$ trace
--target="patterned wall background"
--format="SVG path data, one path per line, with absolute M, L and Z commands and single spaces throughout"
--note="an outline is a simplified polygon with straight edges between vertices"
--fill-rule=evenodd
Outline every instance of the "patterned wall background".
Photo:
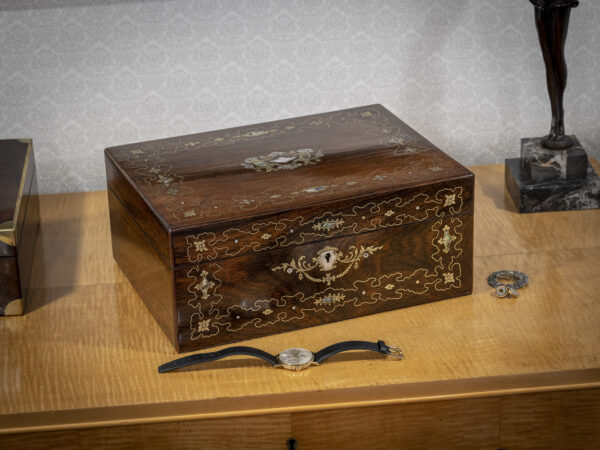
M 547 133 L 550 119 L 543 64 L 533 21 L 533 8 L 527 0 L 285 0 L 163 0 L 159 1 L 107 0 L 0 0 L 0 137 L 33 137 L 42 191 L 51 192 L 104 189 L 103 149 L 108 146 L 265 121 L 379 102 L 464 164 L 497 163 L 519 154 L 519 138 Z M 591 155 L 600 156 L 600 94 L 598 75 L 600 68 L 600 1 L 585 0 L 572 12 L 567 54 L 570 72 L 565 103 L 567 132 L 577 134 Z

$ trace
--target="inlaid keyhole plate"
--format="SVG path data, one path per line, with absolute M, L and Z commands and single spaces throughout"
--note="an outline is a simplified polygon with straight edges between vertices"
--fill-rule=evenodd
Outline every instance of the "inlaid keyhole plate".
M 322 271 L 329 271 L 335 268 L 338 257 L 338 249 L 328 246 L 320 250 L 317 255 L 317 261 Z

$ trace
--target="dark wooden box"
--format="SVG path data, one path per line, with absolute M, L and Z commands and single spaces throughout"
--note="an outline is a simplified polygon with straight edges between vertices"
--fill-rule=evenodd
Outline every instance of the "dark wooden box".
M 110 148 L 105 151 L 114 257 L 178 351 L 188 351 L 468 294 L 472 291 L 473 174 L 427 141 L 379 104 L 364 107 L 261 124 Z
M 0 140 L 0 316 L 18 315 L 23 314 L 28 292 L 36 240 L 39 230 L 39 199 L 37 191 L 36 175 L 32 144 L 31 140 L 20 139 L 18 140 Z

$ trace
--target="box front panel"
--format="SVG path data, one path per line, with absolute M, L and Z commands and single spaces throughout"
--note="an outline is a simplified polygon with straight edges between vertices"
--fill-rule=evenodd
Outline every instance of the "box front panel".
M 291 247 L 175 269 L 176 296 L 180 348 L 185 351 L 228 343 L 434 301 L 469 294 L 472 289 L 472 214 L 466 214 Z
M 419 222 L 472 212 L 473 208 L 473 177 L 466 177 L 432 185 L 424 189 L 420 187 L 373 199 L 364 199 L 319 206 L 309 209 L 299 210 L 237 224 L 228 224 L 215 231 L 182 233 L 173 234 L 173 253 L 176 266 L 215 260 L 315 242 L 333 238 L 380 230 L 415 222 Z

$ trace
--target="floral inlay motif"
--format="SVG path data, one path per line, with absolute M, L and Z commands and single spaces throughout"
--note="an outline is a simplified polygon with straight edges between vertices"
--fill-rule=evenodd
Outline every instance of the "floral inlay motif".
M 268 172 L 280 170 L 289 170 L 308 165 L 318 163 L 323 155 L 322 151 L 306 148 L 294 150 L 286 152 L 273 152 L 267 155 L 247 158 L 241 165 L 248 169 L 252 169 L 258 172 Z
M 187 263 L 218 259 L 222 257 L 235 256 L 252 252 L 313 242 L 322 238 L 329 238 L 346 233 L 355 234 L 391 227 L 414 221 L 422 221 L 436 217 L 443 217 L 461 211 L 463 206 L 462 187 L 442 188 L 433 195 L 418 194 L 408 197 L 395 196 L 381 201 L 360 203 L 347 210 L 337 211 L 328 211 L 320 215 L 307 218 L 300 216 L 272 221 L 254 223 L 242 229 L 234 228 L 185 236 L 186 255 L 176 255 L 177 263 Z M 455 202 L 451 207 L 444 206 L 447 197 L 454 196 Z M 203 239 L 206 245 L 195 244 Z M 268 239 L 263 238 L 268 233 Z
M 369 246 L 365 247 L 361 245 L 360 248 L 353 246 L 349 247 L 347 255 L 334 247 L 326 247 L 318 252 L 309 263 L 304 256 L 300 256 L 297 260 L 293 259 L 288 263 L 284 263 L 272 268 L 273 271 L 282 270 L 289 274 L 297 272 L 299 280 L 305 279 L 318 283 L 325 283 L 329 285 L 335 280 L 344 277 L 352 268 L 357 269 L 361 258 L 366 258 L 370 255 L 383 248 L 383 246 Z M 335 274 L 328 273 L 336 267 L 337 263 L 345 265 L 345 269 L 341 273 Z M 329 272 L 324 276 L 316 276 L 310 273 L 310 272 L 317 268 L 324 272 Z
M 449 252 L 451 247 L 451 243 L 456 240 L 456 236 L 454 236 L 449 233 L 450 228 L 447 224 L 443 228 L 443 237 L 441 237 L 438 241 L 438 243 L 444 246 L 443 253 L 448 253 Z
M 337 228 L 343 225 L 344 221 L 344 219 L 338 218 L 337 219 L 329 220 L 321 222 L 315 223 L 312 228 L 317 231 L 329 230 L 332 229 Z
M 166 186 L 171 186 L 169 185 L 173 182 L 173 178 L 169 177 L 166 177 L 162 175 L 158 175 L 158 180 Z
M 345 299 L 345 295 L 342 293 L 335 293 L 333 294 L 332 294 L 315 299 L 314 303 L 317 307 L 318 306 L 333 304 L 338 303 Z
M 205 240 L 194 241 L 195 250 L 198 252 L 208 251 L 207 250 Z
M 210 317 L 205 317 L 205 312 L 204 307 L 210 300 L 210 304 L 213 308 L 221 302 L 223 296 L 218 293 L 221 283 L 216 274 L 221 271 L 221 267 L 215 263 L 209 263 L 201 267 L 196 265 L 191 267 L 187 272 L 189 282 L 186 295 L 190 294 L 187 303 L 194 312 L 190 317 L 190 323 L 191 339 L 194 340 L 203 337 L 213 336 L 219 333 L 219 324 L 215 316 L 208 311 Z
M 197 327 L 197 331 L 200 332 L 204 332 L 209 330 L 210 319 L 206 319 L 198 322 Z
M 449 284 L 447 283 L 452 283 L 455 281 L 454 276 L 455 275 L 451 272 L 447 272 L 442 274 L 444 278 L 444 283 Z
M 326 190 L 342 194 L 356 184 L 373 183 L 372 177 L 379 175 L 386 176 L 385 182 L 414 177 L 417 173 L 446 166 L 447 158 L 424 143 L 392 115 L 377 107 L 368 107 L 288 120 L 282 123 L 257 125 L 213 132 L 192 137 L 182 137 L 139 144 L 128 148 L 126 158 L 127 170 L 140 179 L 138 183 L 148 196 L 157 198 L 166 194 L 166 207 L 176 221 L 180 223 L 192 222 L 202 218 L 210 219 L 220 217 L 238 210 L 249 211 L 269 204 L 288 205 L 302 198 Z M 188 186 L 188 177 L 177 168 L 168 165 L 170 155 L 191 150 L 221 147 L 247 142 L 257 142 L 270 139 L 275 136 L 299 136 L 314 129 L 324 130 L 329 128 L 343 130 L 359 127 L 368 135 L 376 136 L 376 141 L 393 156 L 402 157 L 400 164 L 383 171 L 368 174 L 359 180 L 347 175 L 336 177 L 336 185 L 310 186 L 300 184 L 280 187 L 263 193 L 252 193 L 252 204 L 240 203 L 246 194 L 239 193 L 229 198 L 201 202 Z M 316 149 L 302 148 L 295 150 L 299 155 L 289 155 L 287 150 L 280 151 L 280 155 L 267 154 L 248 158 L 238 163 L 248 165 L 250 170 L 262 172 L 285 169 L 319 162 L 324 155 Z M 185 211 L 195 207 L 196 216 L 185 216 Z M 412 153 L 430 152 L 426 160 Z M 312 154 L 302 154 L 304 150 L 313 150 Z
M 446 195 L 445 198 L 444 207 L 454 205 L 456 200 L 456 195 L 454 194 L 448 194 L 450 195 Z
M 202 293 L 202 299 L 207 300 L 209 297 L 209 290 L 215 286 L 214 282 L 208 280 L 208 273 L 205 269 L 200 274 L 202 278 L 200 282 L 196 284 L 194 288 Z
M 191 339 L 208 338 L 223 333 L 235 333 L 247 327 L 261 328 L 275 324 L 305 319 L 310 312 L 326 315 L 338 310 L 352 311 L 361 305 L 402 300 L 407 293 L 417 295 L 460 288 L 462 284 L 461 261 L 463 235 L 461 231 L 463 224 L 459 217 L 434 221 L 431 226 L 430 256 L 435 264 L 415 269 L 412 273 L 393 272 L 357 279 L 350 277 L 338 285 L 330 285 L 334 280 L 342 277 L 343 273 L 379 248 L 371 246 L 351 247 L 341 252 L 334 246 L 323 247 L 311 261 L 301 258 L 272 269 L 273 271 L 282 270 L 283 274 L 297 274 L 299 279 L 305 278 L 329 286 L 318 292 L 308 295 L 301 291 L 275 298 L 259 298 L 246 303 L 222 305 L 223 295 L 217 291 L 222 282 L 215 276 L 222 268 L 213 262 L 195 266 L 187 272 L 191 282 L 187 290 L 193 295 L 196 291 L 194 286 L 207 276 L 202 268 L 207 266 L 216 285 L 211 291 L 210 304 L 205 303 L 201 306 L 195 295 L 187 302 L 193 311 L 190 318 Z M 341 273 L 335 273 L 335 267 L 323 266 L 326 262 L 339 267 L 346 265 Z M 446 242 L 454 243 L 448 253 L 444 252 Z M 285 283 L 285 275 L 281 275 L 280 282 Z M 330 256 L 329 262 L 325 256 L 328 252 Z M 204 308 L 210 306 L 210 311 Z

